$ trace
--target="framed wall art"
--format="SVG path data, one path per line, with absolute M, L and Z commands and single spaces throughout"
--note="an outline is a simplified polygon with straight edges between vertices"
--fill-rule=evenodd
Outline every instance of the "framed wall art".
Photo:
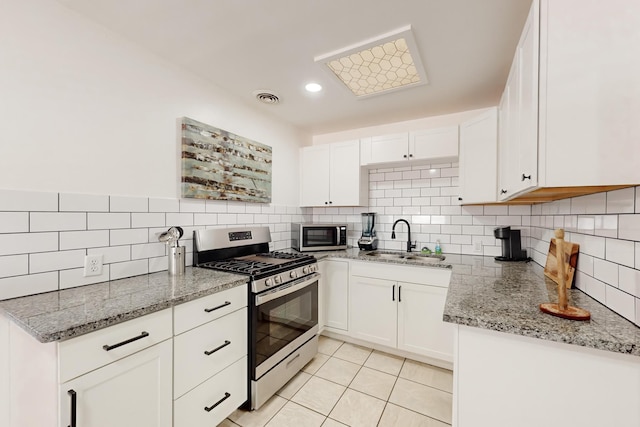
M 272 149 L 268 146 L 183 116 L 181 120 L 181 161 L 182 165 L 181 194 L 182 198 L 193 198 L 267 203 L 271 202 L 272 184 Z

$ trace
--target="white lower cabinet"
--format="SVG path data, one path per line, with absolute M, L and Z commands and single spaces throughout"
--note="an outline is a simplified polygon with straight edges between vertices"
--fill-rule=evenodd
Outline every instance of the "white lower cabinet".
M 450 270 L 439 268 L 427 268 L 393 265 L 386 263 L 374 263 L 352 262 L 349 289 L 349 336 L 361 340 L 448 362 L 453 362 L 454 331 L 450 324 L 445 323 L 442 319 L 448 284 L 451 274 Z
M 324 324 L 327 328 L 334 329 L 340 332 L 349 331 L 348 321 L 349 299 L 349 262 L 338 260 L 323 260 L 320 262 L 321 280 L 321 295 L 320 302 L 321 306 L 319 311 L 321 311 Z
M 175 416 L 174 427 L 183 427 L 216 426 L 221 422 L 247 399 L 247 357 L 246 355 L 185 395 L 176 400 L 174 404 Z
M 170 339 L 156 345 L 60 385 L 59 393 L 60 399 L 60 426 L 103 427 L 107 426 L 130 427 L 141 427 L 145 426 L 170 427 L 172 423 L 172 348 Z M 70 421 L 75 411 L 75 424 Z

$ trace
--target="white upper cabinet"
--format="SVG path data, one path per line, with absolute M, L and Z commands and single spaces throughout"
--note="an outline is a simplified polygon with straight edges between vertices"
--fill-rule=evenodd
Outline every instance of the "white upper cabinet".
M 521 196 L 533 189 L 539 194 L 563 187 L 620 186 L 640 183 L 640 152 L 637 148 L 640 134 L 640 55 L 630 54 L 639 50 L 640 30 L 640 1 L 616 0 L 605 2 L 586 2 L 579 0 L 534 0 L 520 39 L 499 111 L 499 190 L 501 201 Z
M 460 200 L 462 204 L 489 203 L 497 201 L 496 189 L 497 181 L 497 165 L 498 115 L 496 107 L 491 109 L 475 118 L 460 125 L 460 149 L 459 164 Z
M 514 57 L 500 107 L 499 177 L 498 196 L 500 200 L 504 200 L 537 186 L 537 162 L 538 86 L 538 45 L 539 13 L 538 0 L 534 0 L 528 16 L 519 42 Z
M 301 148 L 300 163 L 301 191 L 300 196 L 301 206 L 360 206 L 368 203 L 368 176 L 367 171 L 360 168 L 360 144 L 357 140 Z
M 458 156 L 458 125 L 447 127 L 379 136 L 370 137 L 361 139 L 361 165 L 387 164 L 413 160 L 444 159 L 454 158 Z

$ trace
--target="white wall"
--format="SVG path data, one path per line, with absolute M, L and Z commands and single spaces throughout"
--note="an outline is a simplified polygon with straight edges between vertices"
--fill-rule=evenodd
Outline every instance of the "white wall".
M 230 97 L 222 88 L 214 86 L 141 49 L 54 1 L 40 0 L 2 0 L 0 11 L 0 188 L 113 195 L 127 195 L 153 197 L 177 197 L 179 173 L 176 157 L 178 150 L 176 118 L 187 116 L 273 147 L 273 203 L 294 206 L 298 205 L 298 146 L 308 144 L 310 137 L 250 106 Z

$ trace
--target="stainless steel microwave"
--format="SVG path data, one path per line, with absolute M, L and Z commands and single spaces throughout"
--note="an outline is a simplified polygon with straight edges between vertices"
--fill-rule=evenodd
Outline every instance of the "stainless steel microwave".
M 347 224 L 292 223 L 292 248 L 301 252 L 310 251 L 339 250 L 347 248 Z

